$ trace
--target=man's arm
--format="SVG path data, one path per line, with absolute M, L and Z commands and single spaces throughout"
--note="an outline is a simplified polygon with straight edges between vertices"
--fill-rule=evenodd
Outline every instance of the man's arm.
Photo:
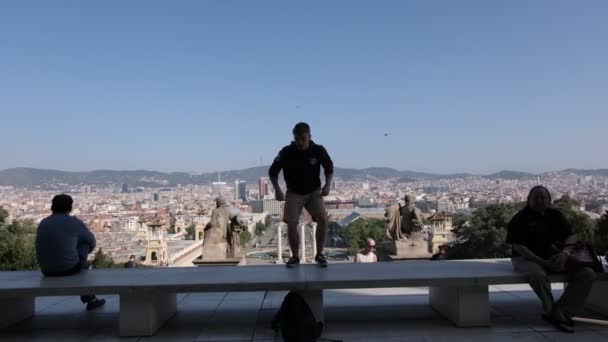
M 79 243 L 83 244 L 87 244 L 90 248 L 91 252 L 96 246 L 96 239 L 93 233 L 89 230 L 84 222 L 80 221 L 81 222 L 81 226 L 78 239 L 79 239 Z
M 282 150 L 274 160 L 269 170 L 269 177 L 275 191 L 275 196 L 276 200 L 281 201 L 285 201 L 285 196 L 279 185 L 279 175 L 283 167 L 283 152 Z
M 525 246 L 520 244 L 513 244 L 513 249 L 523 257 L 527 260 L 546 266 L 547 261 L 540 257 L 535 254 L 531 251 Z
M 328 196 L 330 192 L 333 179 L 334 171 L 334 165 L 332 160 L 327 151 L 324 147 L 321 147 L 322 151 L 321 152 L 321 160 L 322 166 L 324 170 L 325 176 L 325 186 L 323 187 L 321 195 L 324 196 Z

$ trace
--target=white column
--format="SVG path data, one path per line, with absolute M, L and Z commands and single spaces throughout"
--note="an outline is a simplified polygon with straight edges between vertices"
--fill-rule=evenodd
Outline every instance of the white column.
M 32 296 L 28 297 L 22 297 L 0 298 L 0 307 L 3 308 L 0 312 L 0 328 L 4 328 L 19 322 L 34 315 L 35 307 L 35 297 Z
M 452 322 L 458 327 L 485 327 L 490 326 L 490 311 L 488 286 L 478 285 L 480 286 L 451 286 L 429 287 L 429 302 L 433 309 Z
M 306 242 L 305 235 L 305 225 L 303 224 L 299 224 L 300 232 L 300 255 L 301 255 L 300 259 L 302 263 L 306 263 L 306 255 L 305 251 L 306 245 L 305 240 Z
M 277 258 L 276 263 L 278 264 L 282 264 L 283 262 L 283 257 L 282 259 L 283 252 L 282 239 L 283 233 L 283 229 L 282 229 L 285 224 L 286 223 L 279 223 L 277 227 Z
M 147 336 L 151 336 L 170 318 L 174 315 L 177 309 L 177 299 L 175 293 L 168 293 L 147 292 L 143 293 L 131 293 L 120 295 L 120 311 L 119 315 L 120 329 L 120 336 L 124 337 Z
M 311 224 L 312 234 L 312 243 L 313 257 L 316 257 L 317 253 L 318 253 L 317 248 L 316 238 L 317 224 L 316 222 L 312 222 Z

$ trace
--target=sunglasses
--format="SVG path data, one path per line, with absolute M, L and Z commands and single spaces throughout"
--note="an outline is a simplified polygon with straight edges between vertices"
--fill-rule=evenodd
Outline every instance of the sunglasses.
M 368 248 L 372 249 L 376 249 L 376 246 L 374 245 L 368 245 Z

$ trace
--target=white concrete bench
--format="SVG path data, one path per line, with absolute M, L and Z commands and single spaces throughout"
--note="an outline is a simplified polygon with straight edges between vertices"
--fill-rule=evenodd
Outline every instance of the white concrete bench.
M 69 277 L 45 278 L 38 272 L 0 272 L 0 327 L 5 327 L 34 315 L 34 297 L 41 296 L 95 294 L 118 294 L 120 298 L 120 336 L 150 336 L 177 311 L 176 293 L 200 292 L 255 291 L 275 291 L 296 290 L 306 297 L 318 320 L 324 321 L 322 290 L 328 289 L 407 287 L 429 286 L 430 290 L 429 302 L 432 307 L 459 327 L 490 326 L 489 285 L 526 283 L 525 277 L 513 272 L 509 260 L 473 260 L 468 261 L 419 261 L 365 264 L 334 264 L 323 270 L 314 265 L 303 265 L 294 269 L 288 269 L 283 266 L 251 266 L 245 267 L 223 266 L 153 269 L 125 269 L 93 270 Z M 608 275 L 601 275 L 591 296 L 592 309 L 608 315 Z M 552 280 L 560 283 L 563 279 L 558 276 Z

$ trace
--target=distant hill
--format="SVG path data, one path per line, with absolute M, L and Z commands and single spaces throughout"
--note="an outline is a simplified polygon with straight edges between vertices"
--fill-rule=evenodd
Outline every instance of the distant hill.
M 131 170 L 127 171 L 113 170 L 99 170 L 83 172 L 73 172 L 28 168 L 13 168 L 0 171 L 0 186 L 37 187 L 49 187 L 53 185 L 65 185 L 70 186 L 86 184 L 97 185 L 117 185 L 125 183 L 132 187 L 152 187 L 171 186 L 194 184 L 208 184 L 218 179 L 218 172 L 213 172 L 198 174 L 193 174 L 182 172 L 172 172 L 168 173 L 144 170 Z M 400 171 L 392 168 L 376 167 L 362 169 L 342 168 L 336 168 L 336 177 L 346 181 L 359 181 L 392 180 L 403 183 L 426 179 L 465 178 L 474 175 L 465 173 L 455 174 L 438 174 L 410 171 Z M 222 181 L 232 182 L 238 179 L 254 184 L 261 177 L 267 175 L 268 166 L 261 166 L 238 170 L 224 171 L 220 172 Z M 497 173 L 483 176 L 489 179 L 527 179 L 536 177 L 536 174 L 516 171 L 502 171 Z M 568 169 L 560 172 L 574 173 L 583 176 L 608 176 L 608 169 L 588 170 Z
M 582 176 L 608 176 L 608 169 L 567 169 L 563 172 L 568 172 L 576 174 Z
M 538 176 L 536 175 L 531 173 L 516 171 L 504 170 L 506 171 L 500 171 L 500 172 L 484 176 L 484 178 L 493 179 L 516 180 L 534 178 Z

